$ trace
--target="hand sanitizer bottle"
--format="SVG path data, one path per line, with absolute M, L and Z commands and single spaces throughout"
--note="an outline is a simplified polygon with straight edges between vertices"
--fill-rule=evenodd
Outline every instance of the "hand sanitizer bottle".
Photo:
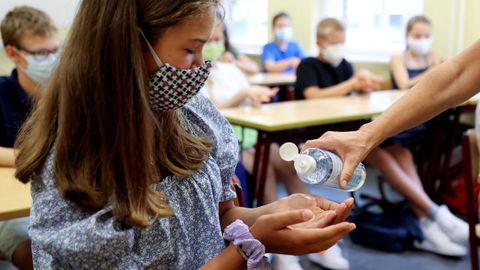
M 339 156 L 332 152 L 316 148 L 309 148 L 299 154 L 299 150 L 295 144 L 291 143 L 285 143 L 280 147 L 279 152 L 282 159 L 286 161 L 293 161 L 297 174 L 302 181 L 309 184 L 319 184 L 328 187 L 342 190 L 339 185 L 339 179 L 343 166 L 343 162 Z M 360 188 L 364 183 L 366 176 L 366 171 L 364 165 L 360 163 L 356 168 L 352 177 L 348 182 L 345 191 L 354 191 Z

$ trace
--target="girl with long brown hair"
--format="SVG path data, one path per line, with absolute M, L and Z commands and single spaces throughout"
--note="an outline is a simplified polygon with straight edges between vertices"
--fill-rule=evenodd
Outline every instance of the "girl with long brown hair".
M 352 200 L 337 204 L 313 196 L 297 195 L 254 209 L 235 207 L 232 201 L 236 195 L 230 190 L 230 180 L 237 162 L 237 142 L 228 123 L 207 99 L 196 94 L 208 76 L 209 64 L 203 62 L 202 47 L 211 34 L 220 0 L 84 0 L 81 4 L 59 64 L 44 96 L 23 128 L 18 143 L 17 178 L 24 182 L 32 181 L 32 202 L 30 231 L 35 267 L 40 269 L 63 268 L 86 269 L 138 269 L 143 268 L 170 269 L 228 269 L 263 269 L 267 267 L 263 255 L 265 251 L 299 254 L 326 249 L 355 227 L 344 221 L 351 207 Z M 225 245 L 222 236 L 231 242 Z

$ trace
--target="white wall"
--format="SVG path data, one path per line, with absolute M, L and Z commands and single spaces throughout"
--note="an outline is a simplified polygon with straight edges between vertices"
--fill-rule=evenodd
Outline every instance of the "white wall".
M 0 20 L 4 18 L 7 12 L 18 6 L 28 5 L 39 9 L 47 13 L 52 19 L 59 29 L 59 33 L 61 38 L 65 36 L 68 28 L 72 23 L 76 13 L 79 4 L 81 0 L 0 0 Z M 3 49 L 3 43 L 0 41 L 0 75 L 9 74 L 14 66 L 12 62 L 7 57 Z
M 80 0 L 0 0 L 0 18 L 3 18 L 6 14 L 9 11 L 15 7 L 25 5 L 31 6 L 39 9 L 45 12 L 51 16 L 56 25 L 60 28 L 68 27 L 72 22 L 76 12 L 78 4 L 80 3 Z

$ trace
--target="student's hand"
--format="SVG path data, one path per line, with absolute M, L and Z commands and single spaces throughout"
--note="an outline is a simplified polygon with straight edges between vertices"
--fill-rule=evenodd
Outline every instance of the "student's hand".
M 294 57 L 290 58 L 290 65 L 295 71 L 296 69 L 300 63 L 301 61 L 301 59 L 297 57 Z
M 365 69 L 363 69 L 355 73 L 354 77 L 358 83 L 354 86 L 356 87 L 355 89 L 361 93 L 367 93 L 380 89 L 380 86 L 383 80 L 384 79 L 380 77 L 373 74 L 369 71 Z
M 367 155 L 375 146 L 373 136 L 361 128 L 357 131 L 345 132 L 327 132 L 318 139 L 307 141 L 301 150 L 308 148 L 318 148 L 335 151 L 340 156 L 344 163 L 339 180 L 339 184 L 341 188 L 345 189 L 348 181 L 353 175 L 354 170 L 359 163 L 364 160 Z
M 324 224 L 323 226 L 330 224 L 334 224 L 342 222 L 347 218 L 351 211 L 353 204 L 353 198 L 350 198 L 341 203 L 336 203 L 320 197 L 319 196 L 297 193 L 281 199 L 269 204 L 269 213 L 276 213 L 293 210 L 307 209 L 312 211 L 318 220 L 313 222 L 319 222 Z M 308 223 L 306 225 L 310 226 L 314 223 Z M 319 221 L 322 217 L 326 220 Z
M 251 100 L 254 107 L 258 107 L 263 103 L 270 102 L 273 96 L 274 96 L 278 93 L 279 89 L 277 88 L 271 88 L 260 86 L 251 86 L 246 89 L 247 93 L 247 95 L 250 99 Z
M 250 229 L 253 236 L 265 245 L 267 252 L 297 255 L 301 255 L 326 250 L 355 228 L 355 224 L 344 222 L 322 228 L 298 228 L 294 225 L 307 222 L 314 218 L 314 213 L 310 210 L 292 210 L 283 212 L 265 215 L 259 217 Z

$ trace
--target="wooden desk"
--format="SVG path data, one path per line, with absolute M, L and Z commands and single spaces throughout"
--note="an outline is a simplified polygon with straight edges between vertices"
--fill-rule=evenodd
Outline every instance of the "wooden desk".
M 24 217 L 29 215 L 30 209 L 32 202 L 30 192 L 30 184 L 24 184 L 15 179 L 14 176 L 15 169 L 11 168 L 0 168 L 0 220 L 6 220 L 14 218 Z
M 404 94 L 404 91 L 382 91 L 364 95 L 357 95 L 310 100 L 302 100 L 277 103 L 263 105 L 259 108 L 243 107 L 224 109 L 220 111 L 231 124 L 256 129 L 258 134 L 254 162 L 253 175 L 256 183 L 252 183 L 248 188 L 249 194 L 256 194 L 248 198 L 257 198 L 257 205 L 263 204 L 264 187 L 271 143 L 275 142 L 294 141 L 300 138 L 316 138 L 324 132 L 330 130 L 355 130 L 375 116 L 380 114 Z M 249 205 L 253 205 L 254 201 L 250 200 Z
M 263 105 L 259 108 L 242 107 L 220 110 L 230 123 L 258 130 L 258 134 L 253 172 L 255 183 L 249 187 L 249 194 L 254 194 L 258 205 L 263 204 L 264 184 L 271 142 L 282 142 L 299 138 L 316 138 L 326 131 L 331 130 L 354 130 L 383 112 L 388 108 L 405 93 L 405 91 L 387 90 L 369 94 L 311 100 L 293 101 Z M 437 151 L 427 165 L 423 176 L 433 179 L 439 175 L 438 170 L 446 165 L 440 164 L 441 154 L 447 153 L 444 162 L 449 162 L 453 140 L 451 136 L 445 136 L 435 144 L 429 143 Z M 441 132 L 434 138 L 442 136 L 458 127 L 458 118 L 459 110 L 453 109 L 438 116 L 434 126 L 437 132 Z M 480 95 L 477 95 L 461 106 L 469 106 L 479 101 Z M 253 205 L 251 200 L 249 205 Z
M 292 101 L 262 105 L 260 108 L 242 107 L 226 109 L 222 109 L 221 112 L 230 123 L 263 131 L 271 132 L 299 128 L 367 119 L 380 114 L 404 94 L 404 91 L 382 91 L 367 95 L 363 95 L 307 100 Z
M 295 74 L 273 73 L 258 73 L 258 74 L 248 77 L 250 84 L 258 85 L 271 86 L 290 85 L 296 82 L 296 76 Z

